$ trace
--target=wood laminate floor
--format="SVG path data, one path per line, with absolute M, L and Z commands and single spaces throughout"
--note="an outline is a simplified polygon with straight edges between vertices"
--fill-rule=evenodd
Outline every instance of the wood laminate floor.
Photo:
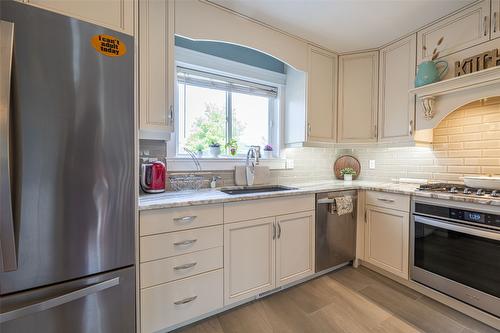
M 421 332 L 432 333 L 467 333 L 476 332 L 493 333 L 498 331 L 410 289 L 365 268 L 345 268 L 267 297 L 241 306 L 176 331 L 175 333 L 296 333 L 302 332 L 313 333 L 339 332 L 344 333 L 384 332 L 405 333 Z

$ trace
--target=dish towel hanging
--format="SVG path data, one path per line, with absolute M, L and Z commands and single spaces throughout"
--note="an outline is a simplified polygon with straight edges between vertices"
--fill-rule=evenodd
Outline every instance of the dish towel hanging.
M 344 196 L 340 197 L 335 197 L 334 200 L 335 200 L 336 212 L 337 215 L 342 215 L 352 213 L 354 208 L 353 205 L 353 201 L 351 196 Z

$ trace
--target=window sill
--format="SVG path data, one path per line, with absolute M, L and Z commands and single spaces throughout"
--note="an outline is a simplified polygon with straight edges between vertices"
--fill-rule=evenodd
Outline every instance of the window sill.
M 229 157 L 223 156 L 218 158 L 203 157 L 198 159 L 203 171 L 210 171 L 215 170 L 219 171 L 224 170 L 234 170 L 235 165 L 245 165 L 246 161 L 246 158 L 236 157 Z M 189 157 L 176 157 L 174 158 L 167 158 L 167 167 L 168 171 L 197 171 L 194 161 Z M 272 170 L 280 170 L 291 169 L 286 167 L 286 159 L 274 158 L 270 159 L 260 159 L 258 165 L 267 166 Z

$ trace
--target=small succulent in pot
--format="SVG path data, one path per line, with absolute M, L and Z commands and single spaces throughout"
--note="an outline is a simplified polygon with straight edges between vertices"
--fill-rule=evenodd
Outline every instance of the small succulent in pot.
M 263 156 L 261 156 L 265 159 L 269 159 L 273 157 L 273 148 L 270 144 L 266 144 L 264 147 L 263 152 Z
M 357 174 L 355 170 L 352 168 L 348 167 L 340 170 L 341 175 L 343 175 L 344 179 L 344 181 L 352 181 L 354 175 L 355 176 Z
M 197 144 L 195 148 L 196 154 L 198 158 L 202 157 L 203 156 L 203 152 L 205 148 L 206 147 L 202 144 Z
M 220 155 L 221 151 L 220 149 L 220 145 L 218 142 L 212 141 L 211 141 L 209 145 L 210 153 L 212 157 L 216 158 Z
M 226 143 L 225 148 L 228 149 L 230 157 L 231 156 L 235 156 L 237 153 L 238 149 L 238 145 L 236 140 L 235 139 L 228 140 L 230 141 Z

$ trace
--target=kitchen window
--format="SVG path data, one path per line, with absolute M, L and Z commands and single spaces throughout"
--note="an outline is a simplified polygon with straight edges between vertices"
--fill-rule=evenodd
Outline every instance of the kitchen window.
M 203 151 L 203 157 L 210 157 L 209 148 L 210 143 L 219 143 L 221 148 L 221 156 L 229 155 L 229 150 L 224 147 L 228 143 L 235 142 L 238 147 L 235 155 L 244 155 L 250 146 L 257 145 L 263 149 L 265 145 L 270 144 L 274 147 L 277 146 L 278 129 L 275 123 L 277 109 L 278 87 L 257 82 L 185 67 L 177 66 L 178 97 L 178 113 L 177 156 L 186 154 L 185 147 L 194 152 Z

